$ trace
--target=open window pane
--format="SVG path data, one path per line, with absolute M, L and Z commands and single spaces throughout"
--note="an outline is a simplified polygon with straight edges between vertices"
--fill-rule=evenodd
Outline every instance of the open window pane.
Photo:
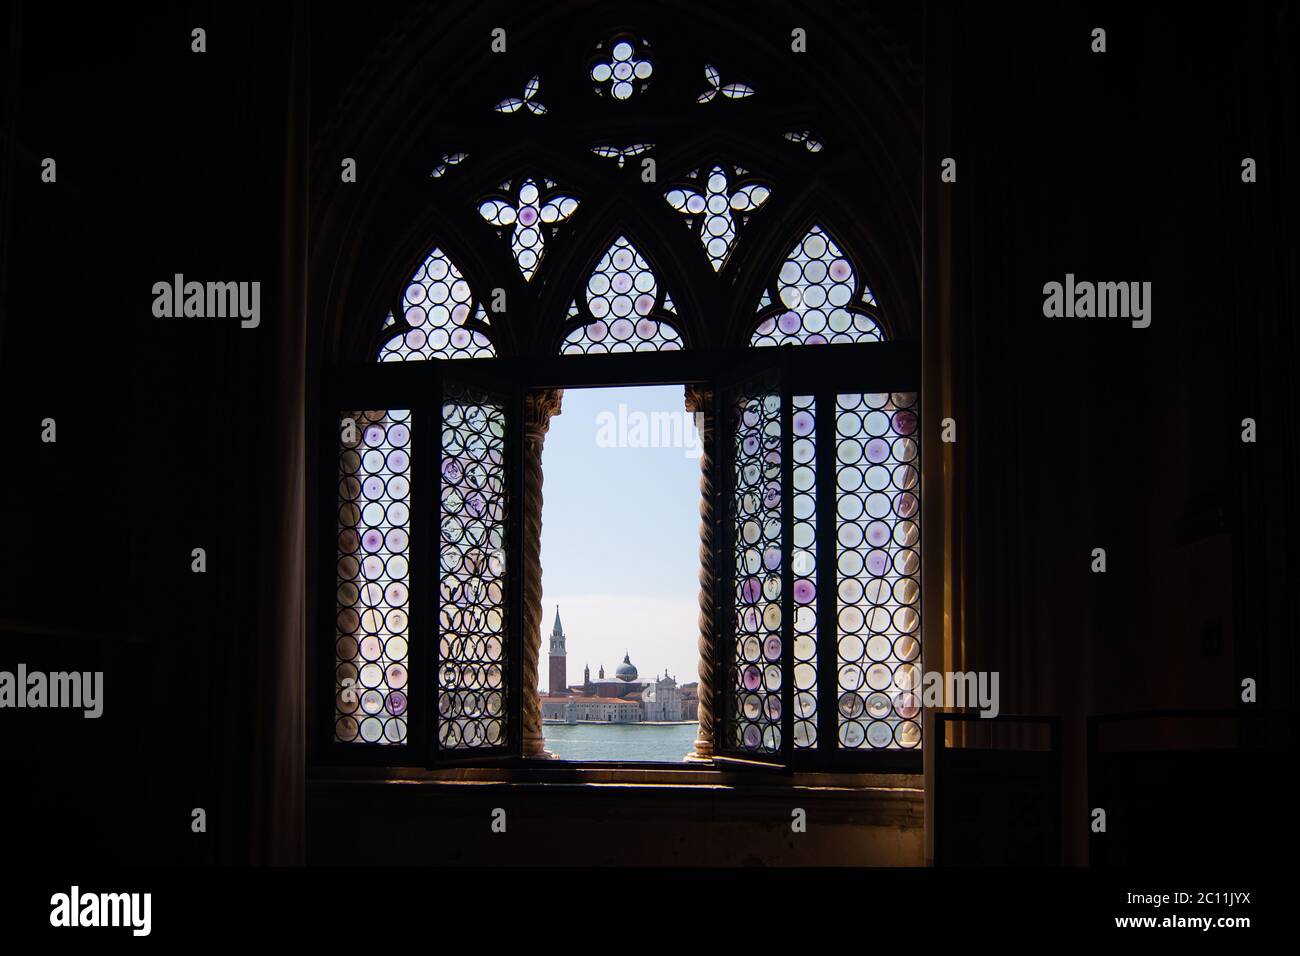
M 816 399 L 810 395 L 797 395 L 792 398 L 793 549 L 792 553 L 794 618 L 793 623 L 793 664 L 792 673 L 794 696 L 793 746 L 797 750 L 817 747 L 818 675 L 818 612 Z
M 407 740 L 409 617 L 410 456 L 413 414 L 408 410 L 344 412 L 340 424 L 337 550 L 335 708 L 334 740 L 346 743 L 405 744 Z
M 507 536 L 506 407 L 504 401 L 478 389 L 448 381 L 444 388 L 441 412 L 440 511 L 438 574 L 439 624 L 435 666 L 437 671 L 436 736 L 438 751 L 472 751 L 504 748 L 508 737 L 506 540 Z
M 921 633 L 920 629 L 919 430 L 916 393 L 854 393 L 836 395 L 836 472 L 838 636 L 838 746 L 848 750 L 916 748 L 920 746 Z
M 779 389 L 770 384 L 742 386 L 725 394 L 723 410 L 728 460 L 726 505 L 727 537 L 724 601 L 724 659 L 722 695 L 725 718 L 721 743 L 723 750 L 750 756 L 774 756 L 784 752 L 786 741 L 783 734 L 786 582 L 782 399 Z
M 568 388 L 563 394 L 563 412 L 550 419 L 542 460 L 545 482 L 541 535 L 543 663 L 538 676 L 545 749 L 561 760 L 679 763 L 694 753 L 698 733 L 700 489 L 703 442 L 679 384 L 646 387 Z

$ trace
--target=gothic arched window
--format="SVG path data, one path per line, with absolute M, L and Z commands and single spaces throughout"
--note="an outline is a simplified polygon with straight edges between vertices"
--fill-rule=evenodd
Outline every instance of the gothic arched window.
M 568 316 L 581 324 L 566 336 L 562 348 L 564 354 L 584 354 L 638 351 L 670 351 L 682 348 L 681 337 L 671 323 L 675 311 L 670 297 L 640 253 L 625 237 L 619 237 L 606 251 L 587 280 L 583 293 L 570 307 Z
M 790 396 L 790 466 L 782 472 L 778 452 L 762 479 L 770 490 L 787 480 L 794 486 L 791 502 L 768 490 L 755 504 L 759 516 L 740 510 L 736 517 L 737 611 L 746 625 L 738 630 L 733 679 L 736 740 L 744 750 L 776 751 L 781 734 L 770 712 L 772 699 L 756 655 L 745 646 L 755 636 L 779 643 L 779 629 L 756 616 L 763 588 L 781 586 L 769 569 L 766 577 L 751 573 L 776 543 L 745 532 L 759 518 L 764 529 L 781 529 L 783 508 L 792 509 L 789 552 L 793 573 L 793 635 L 794 749 L 817 747 L 819 695 L 834 699 L 836 744 L 845 750 L 919 747 L 921 688 L 919 509 L 920 486 L 917 393 L 824 390 Z M 816 224 L 789 251 L 763 297 L 751 346 L 822 345 L 884 341 L 875 298 L 833 236 Z M 745 452 L 766 434 L 779 434 L 779 398 L 743 396 L 737 418 L 736 488 L 744 495 L 754 459 Z M 828 591 L 833 577 L 834 643 L 818 641 L 818 592 Z M 819 644 L 834 648 L 834 698 L 819 689 Z M 817 494 L 823 487 L 834 496 L 825 511 L 835 516 L 833 541 L 819 540 Z M 818 449 L 819 401 L 824 410 L 820 427 L 834 430 L 822 454 Z M 819 589 L 818 567 L 834 569 Z M 822 469 L 834 474 L 823 486 L 818 477 Z
M 446 254 L 435 248 L 408 282 L 402 294 L 401 323 L 390 312 L 384 322 L 384 329 L 393 331 L 381 347 L 379 360 L 385 362 L 420 360 L 434 358 L 476 358 L 494 356 L 496 352 L 486 334 L 487 316 L 461 272 Z
M 424 149 L 422 181 L 373 214 L 391 224 L 397 247 L 372 253 L 373 312 L 342 340 L 379 369 L 341 374 L 330 390 L 341 428 L 330 494 L 331 746 L 381 763 L 422 765 L 452 758 L 538 755 L 543 745 L 536 693 L 541 615 L 537 559 L 542 439 L 565 386 L 680 382 L 704 427 L 699 757 L 811 767 L 914 767 L 920 740 L 919 426 L 913 280 L 863 186 L 862 169 L 885 166 L 868 148 L 847 101 L 810 109 L 800 74 L 785 75 L 733 50 L 706 50 L 703 37 L 655 36 L 649 30 L 561 43 L 459 91 L 464 114 L 414 138 L 408 149 Z
M 856 274 L 853 266 L 831 235 L 819 226 L 813 226 L 787 254 L 770 289 L 764 295 L 759 321 L 751 339 L 751 345 L 766 346 L 789 344 L 804 345 L 882 341 L 884 336 L 876 319 L 876 303 L 870 289 Z

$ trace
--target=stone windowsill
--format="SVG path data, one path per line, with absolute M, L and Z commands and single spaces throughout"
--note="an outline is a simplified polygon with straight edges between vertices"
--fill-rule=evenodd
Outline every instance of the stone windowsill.
M 922 775 L 903 773 L 792 773 L 726 768 L 708 765 L 657 768 L 635 767 L 597 767 L 573 764 L 544 767 L 381 768 L 371 767 L 318 767 L 308 776 L 308 796 L 331 804 L 359 802 L 365 804 L 431 800 L 458 803 L 486 798 L 561 799 L 564 803 L 593 801 L 674 806 L 695 814 L 703 802 L 722 815 L 758 813 L 765 817 L 771 805 L 817 806 L 820 815 L 841 818 L 841 822 L 904 828 L 921 827 L 924 818 Z

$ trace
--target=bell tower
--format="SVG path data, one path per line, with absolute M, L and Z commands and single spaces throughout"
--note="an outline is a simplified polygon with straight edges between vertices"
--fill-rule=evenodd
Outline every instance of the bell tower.
M 548 693 L 553 696 L 567 693 L 567 662 L 565 640 L 561 624 L 558 605 L 550 638 L 549 653 L 549 680 Z

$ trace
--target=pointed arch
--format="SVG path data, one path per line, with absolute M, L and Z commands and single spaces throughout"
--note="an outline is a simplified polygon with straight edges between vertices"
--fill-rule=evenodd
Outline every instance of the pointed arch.
M 497 352 L 487 333 L 490 323 L 485 309 L 477 300 L 469 283 L 451 258 L 439 248 L 434 248 L 411 277 L 403 291 L 399 319 L 389 312 L 383 326 L 394 330 L 379 348 L 378 361 L 383 362 L 492 357 Z
M 638 246 L 664 279 L 673 280 L 676 259 L 651 232 L 683 229 L 682 215 L 663 201 L 669 178 L 717 159 L 743 163 L 794 199 L 802 182 L 840 199 L 830 209 L 853 208 L 855 222 L 841 223 L 836 234 L 872 263 L 873 289 L 888 308 L 891 331 L 914 338 L 917 304 L 919 195 L 913 172 L 919 159 L 919 113 L 915 107 L 916 65 L 893 24 L 870 12 L 799 4 L 801 18 L 836 35 L 848 28 L 861 44 L 863 83 L 846 85 L 820 58 L 804 58 L 790 71 L 787 43 L 755 24 L 681 0 L 666 0 L 632 12 L 596 13 L 588 6 L 566 7 L 512 20 L 511 49 L 521 56 L 507 74 L 485 70 L 461 23 L 429 9 L 400 19 L 346 89 L 321 131 L 312 223 L 319 223 L 313 258 L 313 310 L 328 327 L 323 340 L 329 359 L 354 358 L 369 345 L 392 297 L 391 250 L 412 234 L 454 234 L 457 262 L 483 295 L 488 283 L 507 289 L 511 316 L 491 316 L 497 355 L 553 354 L 568 302 L 567 286 L 552 301 L 543 286 L 564 264 L 584 227 L 575 222 L 562 241 L 546 240 L 546 260 L 530 280 L 517 282 L 498 268 L 498 258 L 510 263 L 512 248 L 470 249 L 484 222 L 472 200 L 523 170 L 553 177 L 588 207 L 576 217 L 588 222 L 614 193 L 653 228 L 638 234 Z M 692 262 L 672 288 L 686 323 L 680 330 L 688 347 L 740 346 L 746 339 L 753 306 L 725 294 L 745 287 L 779 211 L 768 200 L 753 227 L 742 227 L 723 269 L 699 278 Z M 626 100 L 593 92 L 592 51 L 605 42 L 598 60 L 631 28 L 653 45 L 631 57 L 653 61 L 651 83 Z M 359 190 L 332 184 L 323 157 L 360 155 L 386 175 Z M 663 176 L 659 191 L 634 180 L 642 155 L 622 168 L 590 151 L 648 143 Z M 713 85 L 705 65 L 719 69 L 719 86 L 742 81 L 758 94 L 738 99 L 718 95 L 702 106 L 694 100 Z M 508 114 L 495 111 L 494 104 L 529 94 L 548 109 L 540 115 L 525 105 Z M 718 156 L 709 147 L 725 140 L 749 142 L 745 151 Z M 696 28 L 686 32 L 662 29 L 675 16 L 688 16 Z M 807 130 L 820 150 L 785 136 Z M 652 214 L 650 199 L 665 208 Z
M 584 290 L 570 304 L 568 322 L 574 323 L 560 347 L 561 354 L 594 354 L 620 352 L 673 351 L 683 349 L 683 341 L 676 325 L 676 311 L 670 295 L 642 255 L 626 236 L 620 234 L 604 253 L 587 279 Z
M 885 337 L 874 294 L 832 235 L 819 224 L 815 224 L 788 252 L 759 303 L 759 317 L 749 340 L 751 346 L 808 345 L 883 341 Z
M 550 12 L 545 24 L 512 28 L 513 67 L 483 73 L 478 56 L 428 33 L 417 57 L 409 37 L 383 61 L 383 95 L 353 103 L 322 149 L 361 158 L 384 174 L 342 191 L 321 175 L 318 254 L 311 258 L 329 356 L 339 358 L 345 409 L 381 407 L 424 421 L 412 474 L 417 477 L 460 426 L 455 403 L 503 413 L 503 435 L 520 467 L 505 470 L 521 520 L 502 531 L 523 610 L 505 625 L 506 662 L 518 669 L 504 728 L 480 722 L 477 679 L 453 675 L 425 694 L 432 678 L 412 656 L 411 761 L 427 746 L 437 758 L 467 747 L 541 756 L 544 738 L 534 689 L 542 638 L 540 598 L 522 582 L 539 580 L 541 454 L 548 420 L 559 410 L 559 388 L 609 375 L 689 373 L 688 406 L 709 435 L 701 462 L 702 501 L 709 503 L 701 531 L 701 756 L 737 731 L 711 708 L 728 690 L 711 684 L 722 625 L 717 610 L 713 504 L 735 462 L 721 394 L 744 345 L 914 339 L 919 311 L 918 185 L 910 175 L 919 153 L 905 115 L 811 61 L 795 70 L 759 29 L 740 43 L 747 26 L 699 12 L 729 37 L 662 29 L 668 15 L 645 3 L 645 40 L 614 50 L 624 25 L 573 7 Z M 877 575 L 881 552 L 905 561 L 913 548 L 915 395 L 874 391 L 912 384 L 877 372 L 907 350 L 890 347 L 753 357 L 755 367 L 778 368 L 780 407 L 783 535 L 784 683 L 765 706 L 780 708 L 782 750 L 818 752 L 915 748 L 910 709 L 881 716 L 881 699 L 864 693 L 840 710 L 838 696 L 877 686 L 882 633 L 902 640 L 888 665 L 910 674 L 913 595 L 905 563 Z M 464 590 L 481 576 L 477 554 L 457 566 L 429 561 L 412 553 L 411 614 L 434 615 L 434 585 Z M 836 647 L 836 613 L 858 590 L 872 600 L 857 603 L 870 653 Z M 469 669 L 497 662 L 435 641 L 458 627 L 440 620 L 410 640 Z M 351 363 L 360 357 L 391 362 L 496 356 L 500 362 L 357 371 Z M 441 547 L 448 498 L 435 494 L 421 507 L 427 533 L 411 538 Z M 339 742 L 377 742 L 401 726 L 358 718 L 339 732 Z M 420 709 L 439 695 L 470 694 L 445 738 L 446 713 Z M 689 349 L 698 355 L 578 360 L 571 355 Z M 457 382 L 484 390 L 492 404 L 447 399 Z M 880 488 L 886 464 L 875 460 L 888 437 L 897 487 Z M 432 468 L 431 484 L 455 492 L 464 476 Z M 860 458 L 864 493 L 853 499 L 847 485 Z M 834 536 L 851 525 L 865 536 L 851 548 Z M 842 686 L 833 668 L 841 664 L 864 680 Z M 874 523 L 839 520 L 859 505 Z M 836 485 L 838 452 L 846 457 L 846 487 Z M 742 688 L 755 678 L 748 666 L 737 671 Z M 752 734 L 742 726 L 736 747 L 749 747 Z M 897 549 L 877 540 L 887 524 Z M 767 321 L 767 342 L 750 342 Z

